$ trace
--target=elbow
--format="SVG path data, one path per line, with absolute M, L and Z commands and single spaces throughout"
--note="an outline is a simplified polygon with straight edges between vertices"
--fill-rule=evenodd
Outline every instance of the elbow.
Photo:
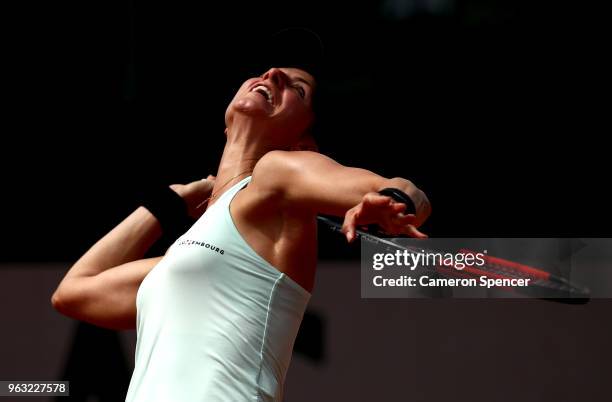
M 75 306 L 77 306 L 78 302 L 75 297 L 76 293 L 67 288 L 65 283 L 59 286 L 55 291 L 51 297 L 51 302 L 52 306 L 55 310 L 63 315 L 70 317 L 74 317 Z
M 59 288 L 52 294 L 51 299 L 51 304 L 54 309 L 60 313 L 64 314 L 67 310 L 67 305 L 66 300 Z

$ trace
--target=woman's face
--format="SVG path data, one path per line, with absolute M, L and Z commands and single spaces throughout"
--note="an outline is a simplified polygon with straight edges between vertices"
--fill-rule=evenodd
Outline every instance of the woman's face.
M 260 129 L 273 136 L 280 136 L 285 139 L 298 138 L 310 127 L 314 117 L 312 106 L 312 98 L 315 88 L 315 82 L 313 77 L 305 71 L 297 68 L 272 68 L 261 76 L 247 80 L 236 93 L 226 112 L 226 123 L 229 128 L 238 113 L 249 119 Z

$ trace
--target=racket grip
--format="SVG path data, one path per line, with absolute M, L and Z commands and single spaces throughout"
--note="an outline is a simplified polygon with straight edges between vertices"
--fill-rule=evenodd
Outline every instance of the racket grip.
M 406 204 L 406 208 L 403 214 L 412 214 L 416 215 L 416 207 L 413 201 L 407 194 L 400 190 L 396 188 L 386 188 L 377 192 L 384 196 L 389 196 L 397 202 Z

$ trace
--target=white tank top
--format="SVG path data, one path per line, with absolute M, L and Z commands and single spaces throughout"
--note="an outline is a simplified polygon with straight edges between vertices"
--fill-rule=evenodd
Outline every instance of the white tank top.
M 250 175 L 226 191 L 185 234 L 175 241 L 164 257 L 146 276 L 137 292 L 137 338 L 135 367 L 126 398 L 126 402 L 204 402 L 281 401 L 285 376 L 290 362 L 293 346 L 310 294 L 293 280 L 256 254 L 239 233 L 231 217 L 229 206 L 236 193 L 250 181 Z

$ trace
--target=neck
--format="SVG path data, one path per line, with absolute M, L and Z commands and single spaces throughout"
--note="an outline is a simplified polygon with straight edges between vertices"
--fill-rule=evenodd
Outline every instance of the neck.
M 259 159 L 274 148 L 269 146 L 261 141 L 261 135 L 253 135 L 249 133 L 238 132 L 234 129 L 230 128 L 227 133 L 227 139 L 217 173 L 217 177 L 224 175 L 238 174 L 238 171 L 248 169 L 249 167 L 253 168 Z
M 251 174 L 258 160 L 264 155 L 275 148 L 261 140 L 261 134 L 253 132 L 252 127 L 232 125 L 228 130 L 227 135 L 227 139 L 217 173 L 213 193 L 216 199 L 223 192 L 233 185 Z

